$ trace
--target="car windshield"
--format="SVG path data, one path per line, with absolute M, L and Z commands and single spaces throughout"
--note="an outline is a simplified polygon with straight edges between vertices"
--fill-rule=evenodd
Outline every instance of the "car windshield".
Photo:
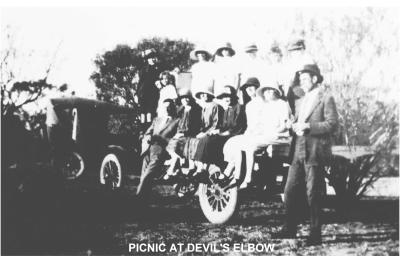
M 135 114 L 118 113 L 116 114 L 111 114 L 107 115 L 107 131 L 109 134 L 118 135 L 129 135 L 136 134 L 139 130 L 140 129 L 138 124 L 136 120 L 137 118 Z

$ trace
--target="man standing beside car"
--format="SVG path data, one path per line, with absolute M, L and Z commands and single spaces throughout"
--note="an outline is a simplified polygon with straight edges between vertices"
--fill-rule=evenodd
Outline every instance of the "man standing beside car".
M 299 212 L 298 201 L 305 192 L 310 210 L 311 228 L 310 234 L 307 240 L 307 245 L 316 245 L 321 244 L 321 201 L 325 184 L 323 170 L 324 166 L 328 163 L 332 155 L 331 144 L 331 136 L 337 125 L 338 121 L 338 115 L 334 99 L 321 84 L 323 80 L 320 70 L 316 64 L 310 64 L 304 66 L 298 73 L 301 88 L 305 91 L 305 96 L 295 101 L 296 108 L 294 123 L 288 125 L 294 133 L 292 145 L 292 162 L 289 171 L 284 193 L 286 213 L 286 217 L 285 224 L 280 232 L 275 236 L 279 238 L 295 238 L 296 234 Z

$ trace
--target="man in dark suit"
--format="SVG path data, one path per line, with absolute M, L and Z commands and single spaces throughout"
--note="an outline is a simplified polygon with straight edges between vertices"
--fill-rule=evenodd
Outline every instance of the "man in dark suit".
M 305 91 L 305 96 L 296 101 L 295 121 L 289 126 L 292 130 L 294 134 L 292 145 L 292 162 L 289 171 L 284 193 L 286 213 L 286 221 L 284 226 L 277 236 L 283 238 L 294 238 L 296 234 L 298 218 L 300 214 L 297 202 L 306 194 L 308 205 L 310 209 L 311 228 L 310 235 L 307 240 L 307 245 L 315 245 L 321 243 L 321 200 L 325 187 L 325 183 L 323 173 L 323 167 L 328 163 L 332 155 L 331 144 L 331 136 L 337 125 L 338 121 L 338 116 L 334 99 L 320 84 L 324 80 L 316 64 L 310 64 L 303 67 L 298 73 L 301 88 Z
M 159 174 L 162 166 L 166 158 L 166 151 L 165 149 L 169 141 L 176 133 L 179 121 L 179 120 L 176 116 L 176 108 L 172 99 L 166 99 L 160 109 L 159 116 L 155 118 L 143 137 L 142 144 L 142 153 L 143 161 L 141 179 L 137 191 L 137 195 L 142 196 L 151 188 L 150 182 Z

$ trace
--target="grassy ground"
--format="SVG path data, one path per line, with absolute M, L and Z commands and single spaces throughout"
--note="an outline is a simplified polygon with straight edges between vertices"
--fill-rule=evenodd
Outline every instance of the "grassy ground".
M 128 253 L 128 243 L 164 243 L 168 245 L 175 243 L 200 243 L 216 245 L 228 244 L 230 249 L 222 253 L 209 252 L 195 253 L 186 248 L 178 252 L 156 253 L 151 254 L 176 255 L 399 255 L 399 199 L 385 200 L 364 199 L 349 211 L 340 215 L 332 208 L 332 204 L 327 200 L 324 208 L 323 245 L 315 247 L 305 247 L 305 238 L 308 233 L 308 224 L 304 221 L 299 227 L 297 240 L 281 240 L 271 239 L 271 235 L 283 224 L 283 204 L 277 199 L 269 199 L 265 196 L 254 196 L 254 194 L 242 194 L 242 201 L 239 214 L 229 224 L 213 225 L 207 222 L 203 216 L 196 200 L 180 200 L 164 187 L 158 187 L 147 209 L 137 204 L 133 189 L 128 189 L 115 193 L 109 193 L 96 189 L 88 189 L 78 185 L 60 185 L 46 181 L 35 181 L 32 187 L 20 187 L 20 192 L 8 190 L 3 201 L 3 212 L 2 254 L 11 255 L 148 255 L 152 253 Z M 232 247 L 234 243 L 257 244 L 275 244 L 273 252 L 259 252 L 233 251 Z

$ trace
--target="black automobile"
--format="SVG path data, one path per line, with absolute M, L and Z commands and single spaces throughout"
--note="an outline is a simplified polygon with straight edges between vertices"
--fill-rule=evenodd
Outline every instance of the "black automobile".
M 139 174 L 141 161 L 139 154 L 140 150 L 139 137 L 141 128 L 136 109 L 117 105 L 101 101 L 75 97 L 62 98 L 55 98 L 51 100 L 52 106 L 48 110 L 48 115 L 55 115 L 61 132 L 55 136 L 55 152 L 58 156 L 60 168 L 66 178 L 71 180 L 84 177 L 95 177 L 97 182 L 108 186 L 113 189 L 120 188 L 123 184 L 125 175 L 131 174 Z

